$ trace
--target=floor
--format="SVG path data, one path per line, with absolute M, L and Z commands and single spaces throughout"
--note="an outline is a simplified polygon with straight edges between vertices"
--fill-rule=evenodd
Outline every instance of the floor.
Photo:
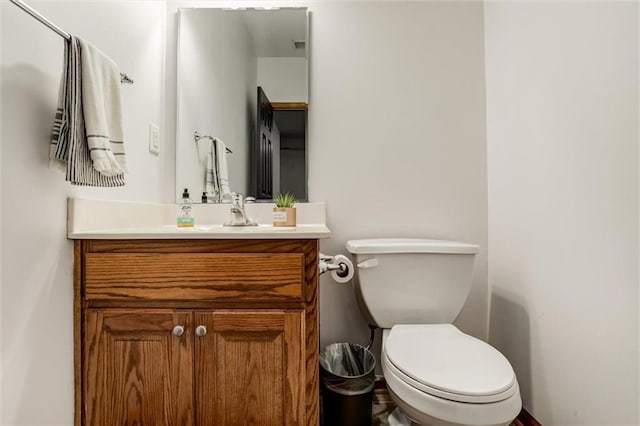
M 373 407 L 372 422 L 372 426 L 384 426 L 388 425 L 387 418 L 389 415 L 396 407 L 391 398 L 386 388 L 378 388 L 374 390 Z

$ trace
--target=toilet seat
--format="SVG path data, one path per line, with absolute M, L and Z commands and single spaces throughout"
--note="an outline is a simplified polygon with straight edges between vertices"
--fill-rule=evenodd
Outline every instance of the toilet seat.
M 507 399 L 491 403 L 469 403 L 454 401 L 444 398 L 438 397 L 423 391 L 409 384 L 388 367 L 391 363 L 383 359 L 382 368 L 390 395 L 396 404 L 416 423 L 422 425 L 455 426 L 509 426 L 520 411 L 522 405 L 517 382 L 515 384 L 515 392 Z
M 421 391 L 439 398 L 465 403 L 492 403 L 508 399 L 518 391 L 517 381 L 511 365 L 501 353 L 488 344 L 461 332 L 452 324 L 439 324 L 435 325 L 397 325 L 388 331 L 383 346 L 383 365 L 407 384 Z

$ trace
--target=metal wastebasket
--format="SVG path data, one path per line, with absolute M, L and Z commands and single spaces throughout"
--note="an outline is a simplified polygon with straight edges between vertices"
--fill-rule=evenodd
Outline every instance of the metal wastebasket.
M 361 345 L 350 343 L 335 343 L 325 347 L 320 353 L 320 362 L 321 370 L 320 374 L 322 391 L 322 416 L 324 426 L 370 426 L 372 421 L 372 408 L 376 361 L 371 351 Z

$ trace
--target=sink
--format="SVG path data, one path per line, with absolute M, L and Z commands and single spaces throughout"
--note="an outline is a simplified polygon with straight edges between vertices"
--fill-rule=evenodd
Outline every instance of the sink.
M 192 228 L 186 228 L 193 232 L 210 233 L 262 233 L 285 232 L 295 232 L 297 227 L 274 227 L 273 225 L 261 224 L 257 226 L 234 226 L 212 225 L 197 225 Z

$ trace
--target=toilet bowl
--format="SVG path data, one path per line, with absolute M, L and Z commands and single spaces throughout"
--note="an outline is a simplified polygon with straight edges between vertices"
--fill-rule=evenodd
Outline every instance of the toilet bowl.
M 381 362 L 383 371 L 391 396 L 399 407 L 417 424 L 444 426 L 460 425 L 495 426 L 509 425 L 519 412 L 521 407 L 518 384 L 509 362 L 493 347 L 461 332 L 454 325 L 399 325 L 383 332 L 382 358 Z
M 508 360 L 497 350 L 485 342 L 463 333 L 452 324 L 465 302 L 471 287 L 473 266 L 478 247 L 471 244 L 447 241 L 419 239 L 370 239 L 347 241 L 347 247 L 357 265 L 354 286 L 358 303 L 368 322 L 383 329 L 381 364 L 391 397 L 412 421 L 419 425 L 444 426 L 508 426 L 521 410 L 521 399 L 516 376 Z

